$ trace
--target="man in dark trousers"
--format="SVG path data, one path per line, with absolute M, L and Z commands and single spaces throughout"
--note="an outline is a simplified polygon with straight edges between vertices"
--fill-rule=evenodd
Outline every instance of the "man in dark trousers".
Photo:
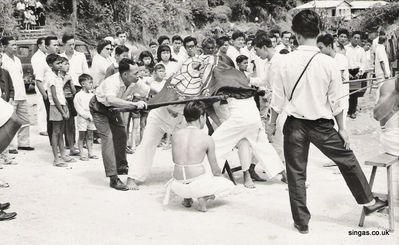
M 311 216 L 306 204 L 306 168 L 308 160 L 309 146 L 311 142 L 337 165 L 354 197 L 358 203 L 364 205 L 365 214 L 369 214 L 386 206 L 386 202 L 373 197 L 368 183 L 353 152 L 349 147 L 349 138 L 343 123 L 343 101 L 338 99 L 342 93 L 342 81 L 339 75 L 338 67 L 335 67 L 333 58 L 320 53 L 317 47 L 316 39 L 320 31 L 320 17 L 313 10 L 303 10 L 292 19 L 292 30 L 294 31 L 300 45 L 296 51 L 286 55 L 284 59 L 276 61 L 272 66 L 276 66 L 271 75 L 272 87 L 273 92 L 271 105 L 272 109 L 271 122 L 268 133 L 274 134 L 277 116 L 284 109 L 288 116 L 283 129 L 284 139 L 284 152 L 286 164 L 291 210 L 295 227 L 301 233 L 308 233 L 308 224 Z M 338 125 L 338 133 L 334 128 L 334 117 Z

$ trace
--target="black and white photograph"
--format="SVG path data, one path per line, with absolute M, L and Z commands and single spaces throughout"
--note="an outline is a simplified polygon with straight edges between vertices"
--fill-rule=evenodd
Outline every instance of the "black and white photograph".
M 321 244 L 399 245 L 399 1 L 317 0 L 0 0 L 0 245 L 164 245 Z

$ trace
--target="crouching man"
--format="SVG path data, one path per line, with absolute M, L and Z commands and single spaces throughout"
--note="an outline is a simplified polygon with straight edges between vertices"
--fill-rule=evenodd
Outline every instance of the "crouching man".
M 172 144 L 172 154 L 174 165 L 173 177 L 167 185 L 167 192 L 165 197 L 164 204 L 168 203 L 169 195 L 170 191 L 185 199 L 182 204 L 186 207 L 191 207 L 194 198 L 198 200 L 198 211 L 207 212 L 206 204 L 208 200 L 213 200 L 217 197 L 226 194 L 231 191 L 234 186 L 233 183 L 221 176 L 221 171 L 216 161 L 215 148 L 213 139 L 202 131 L 206 122 L 205 111 L 205 104 L 202 102 L 189 102 L 184 109 L 184 116 L 187 122 L 188 126 L 175 132 L 172 136 L 171 142 Z M 207 173 L 204 164 L 205 156 L 207 156 L 212 173 Z

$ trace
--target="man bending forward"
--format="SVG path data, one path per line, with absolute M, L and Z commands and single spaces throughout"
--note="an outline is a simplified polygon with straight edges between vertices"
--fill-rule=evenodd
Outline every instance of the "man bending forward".
M 203 212 L 207 211 L 206 206 L 206 201 L 215 199 L 215 197 L 230 191 L 234 186 L 230 181 L 222 177 L 221 171 L 216 161 L 215 150 L 215 146 L 212 138 L 201 131 L 206 123 L 205 110 L 205 106 L 203 102 L 189 102 L 184 109 L 184 115 L 188 125 L 187 128 L 182 129 L 175 132 L 172 137 L 172 153 L 174 164 L 173 177 L 167 186 L 167 192 L 165 197 L 164 204 L 168 203 L 170 189 L 179 196 L 184 198 L 183 205 L 190 208 L 194 198 L 198 198 L 198 209 Z M 207 154 L 212 174 L 206 172 L 203 162 Z

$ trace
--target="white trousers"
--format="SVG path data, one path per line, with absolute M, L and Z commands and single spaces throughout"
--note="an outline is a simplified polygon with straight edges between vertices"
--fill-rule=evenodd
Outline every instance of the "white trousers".
M 135 153 L 133 156 L 133 160 L 131 164 L 131 168 L 129 170 L 129 176 L 139 182 L 144 182 L 150 172 L 152 166 L 155 153 L 158 145 L 162 138 L 165 133 L 172 133 L 180 124 L 184 123 L 183 117 L 180 114 L 178 117 L 174 118 L 170 115 L 165 106 L 157 109 L 151 110 L 148 116 L 147 120 L 147 124 L 144 131 L 142 140 L 140 144 L 137 148 Z
M 37 121 L 38 131 L 41 132 L 47 132 L 47 122 L 46 117 L 47 115 L 43 99 L 43 97 L 35 85 L 36 94 L 37 114 Z
M 230 112 L 230 117 L 220 125 L 213 134 L 212 137 L 214 139 L 215 145 L 216 158 L 219 165 L 222 168 L 229 154 L 241 139 L 247 139 L 251 146 L 254 157 L 265 171 L 268 178 L 272 178 L 283 171 L 284 167 L 280 158 L 273 146 L 269 142 L 262 125 L 260 115 L 253 98 L 243 99 L 238 99 L 230 98 L 228 101 L 228 105 Z
M 30 145 L 30 136 L 29 115 L 29 106 L 27 100 L 15 100 L 17 101 L 13 101 L 14 110 L 17 115 L 21 120 L 23 123 L 17 134 L 14 138 L 10 144 L 10 149 L 15 149 L 18 147 L 29 147 Z

